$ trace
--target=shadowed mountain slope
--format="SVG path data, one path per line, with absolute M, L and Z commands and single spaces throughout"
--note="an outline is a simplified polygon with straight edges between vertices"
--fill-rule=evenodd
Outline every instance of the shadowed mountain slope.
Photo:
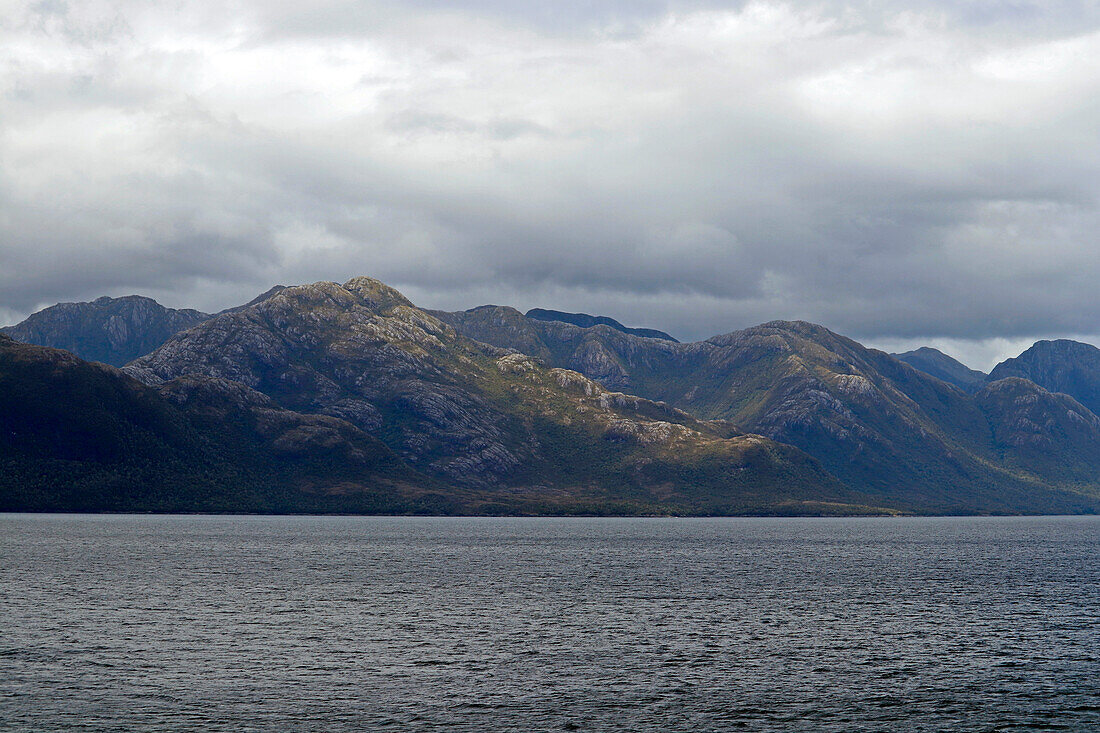
M 16 325 L 0 328 L 1 332 L 20 342 L 63 349 L 89 361 L 96 361 L 121 367 L 138 357 L 146 355 L 161 345 L 172 335 L 211 318 L 211 314 L 189 309 L 178 310 L 165 307 L 147 297 L 134 295 L 118 298 L 102 297 L 91 302 L 61 303 L 38 312 Z M 222 313 L 236 312 L 266 300 L 287 287 L 277 285 L 243 305 L 225 309 Z
M 133 295 L 119 298 L 102 297 L 90 302 L 57 304 L 36 313 L 17 325 L 0 328 L 1 332 L 20 342 L 67 350 L 83 359 L 121 366 L 139 356 L 149 353 L 175 333 L 208 319 L 211 315 L 188 309 L 178 310 L 164 307 L 150 298 Z
M 1094 413 L 1100 414 L 1100 348 L 1085 343 L 1063 339 L 1050 341 L 1039 341 L 1020 355 L 1000 363 L 991 371 L 990 380 L 1017 377 L 1027 379 L 1052 392 L 1058 392 L 1070 395 Z
M 969 393 L 977 392 L 986 384 L 988 377 L 985 373 L 971 369 L 948 355 L 936 349 L 929 347 L 922 347 L 915 350 L 898 354 L 891 354 L 896 358 L 923 372 L 955 386 Z
M 594 316 L 584 313 L 570 313 L 546 309 L 536 308 L 530 310 L 525 314 L 527 318 L 543 321 L 554 321 L 568 323 L 585 328 L 601 325 L 607 326 L 615 330 L 628 334 L 642 337 L 653 338 L 676 342 L 677 340 L 665 332 L 653 329 L 627 327 L 616 320 L 605 316 Z
M 22 344 L 0 335 L 0 453 L 0 510 L 37 511 L 142 511 L 347 512 L 424 510 L 423 493 L 433 484 L 407 467 L 383 444 L 344 421 L 329 417 L 292 413 L 242 385 L 218 380 L 187 378 L 151 389 L 110 366 L 81 360 L 66 351 Z

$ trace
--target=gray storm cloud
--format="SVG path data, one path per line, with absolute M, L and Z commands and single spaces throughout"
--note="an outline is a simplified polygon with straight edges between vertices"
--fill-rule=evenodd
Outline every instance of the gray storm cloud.
M 457 308 L 490 302 L 596 311 L 695 338 L 775 318 L 805 318 L 872 342 L 1011 343 L 1034 336 L 1097 333 L 1100 212 L 1100 14 L 1080 4 L 878 3 L 655 3 L 537 4 L 502 2 L 271 2 L 154 4 L 135 2 L 0 2 L 0 314 L 12 318 L 51 302 L 142 291 L 172 304 L 214 309 L 246 300 L 267 285 L 370 274 L 399 286 L 424 306 Z

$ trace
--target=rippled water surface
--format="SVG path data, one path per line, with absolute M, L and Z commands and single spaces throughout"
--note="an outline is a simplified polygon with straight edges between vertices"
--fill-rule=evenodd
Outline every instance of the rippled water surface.
M 516 519 L 92 516 L 0 515 L 0 728 L 7 730 L 201 730 L 206 731 L 495 730 L 1100 730 L 1100 518 L 792 519 Z

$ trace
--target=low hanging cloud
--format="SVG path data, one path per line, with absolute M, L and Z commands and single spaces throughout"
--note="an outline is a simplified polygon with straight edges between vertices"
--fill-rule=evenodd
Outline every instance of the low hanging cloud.
M 491 302 L 597 311 L 694 339 L 776 318 L 804 318 L 882 345 L 937 339 L 980 355 L 987 345 L 1049 335 L 1098 333 L 1100 195 L 1100 16 L 1080 4 L 878 3 L 600 3 L 598 7 L 502 2 L 269 2 L 152 4 L 133 2 L 0 2 L 0 314 L 12 317 L 56 301 L 142 291 L 170 304 L 215 309 L 242 302 L 269 285 L 369 274 L 388 281 L 425 306 L 455 308 Z

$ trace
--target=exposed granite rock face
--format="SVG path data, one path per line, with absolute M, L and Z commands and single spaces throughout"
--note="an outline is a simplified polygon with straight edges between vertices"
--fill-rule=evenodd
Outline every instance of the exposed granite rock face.
M 36 313 L 17 325 L 0 328 L 0 333 L 5 333 L 20 342 L 64 349 L 86 360 L 103 362 L 120 367 L 138 357 L 149 353 L 164 343 L 172 335 L 209 319 L 212 315 L 195 310 L 166 308 L 148 297 L 133 295 L 119 298 L 101 297 L 89 303 L 61 303 Z M 287 287 L 278 284 L 246 304 L 221 311 L 227 313 L 239 311 L 268 299 Z
M 939 350 L 929 347 L 922 347 L 915 350 L 892 355 L 896 358 L 923 372 L 955 386 L 969 393 L 973 393 L 981 389 L 987 381 L 987 374 L 971 369 Z
M 267 395 L 283 408 L 305 413 L 339 416 L 383 441 L 412 466 L 439 481 L 503 501 L 535 502 L 561 509 L 620 502 L 630 513 L 646 506 L 683 511 L 743 512 L 807 501 L 862 502 L 864 498 L 846 489 L 798 450 L 758 436 L 744 435 L 727 422 L 703 422 L 673 407 L 611 390 L 572 370 L 545 367 L 538 359 L 470 340 L 435 315 L 418 309 L 394 289 L 370 278 L 357 278 L 342 285 L 324 282 L 286 289 L 247 309 L 219 316 L 166 342 L 159 350 L 128 365 L 127 372 L 153 386 L 190 375 L 237 382 Z M 586 365 L 607 364 L 608 352 L 587 351 Z M 504 310 L 483 313 L 506 324 L 514 313 Z M 547 334 L 578 327 L 546 322 Z
M 192 418 L 200 418 L 213 430 L 230 421 L 244 421 L 259 440 L 281 455 L 297 459 L 312 460 L 322 457 L 341 462 L 353 469 L 369 469 L 382 455 L 395 466 L 399 463 L 385 446 L 345 420 L 323 415 L 307 415 L 286 410 L 266 396 L 240 383 L 221 379 L 188 376 L 165 383 L 158 388 L 159 394 L 170 402 L 186 410 Z
M 0 330 L 20 342 L 68 350 L 83 359 L 121 366 L 139 356 L 149 353 L 174 334 L 208 319 L 210 315 L 197 311 L 166 308 L 150 298 L 135 295 L 118 298 L 101 297 L 89 303 L 61 303 L 38 312 L 19 324 Z
M 575 369 L 613 389 L 625 389 L 650 399 L 664 401 L 702 419 L 724 419 L 768 438 L 800 447 L 851 486 L 939 511 L 1031 511 L 1044 502 L 1060 503 L 1060 488 L 1078 489 L 1081 481 L 1066 487 L 1064 473 L 1042 460 L 1029 465 L 1010 443 L 997 442 L 987 409 L 963 392 L 884 353 L 870 349 L 813 323 L 776 321 L 695 343 L 679 344 L 635 337 L 601 326 L 589 328 L 528 320 L 512 309 L 495 307 L 438 315 L 471 338 L 530 353 L 553 365 Z M 1100 486 L 1100 460 L 1093 467 L 1088 491 Z M 1043 409 L 1061 409 L 1043 402 Z
M 1018 377 L 1030 380 L 1049 391 L 1068 394 L 1094 413 L 1100 414 L 1100 349 L 1089 344 L 1064 339 L 1051 341 L 1039 341 L 1020 355 L 998 364 L 990 373 L 989 380 L 998 380 L 1010 377 Z
M 994 422 L 1001 443 L 1023 447 L 1037 447 L 1047 450 L 1055 450 L 1061 445 L 1100 438 L 1100 418 L 1068 395 L 1050 392 L 1026 379 L 1010 377 L 990 383 L 976 397 L 986 412 L 995 413 Z
M 644 387 L 637 380 L 636 375 L 661 369 L 670 361 L 674 363 L 684 354 L 692 352 L 691 345 L 681 345 L 674 341 L 634 336 L 604 325 L 584 327 L 556 320 L 544 321 L 528 318 L 513 308 L 502 306 L 483 306 L 472 310 L 450 313 L 431 310 L 433 315 L 454 327 L 466 337 L 503 348 L 513 349 L 542 359 L 550 364 L 575 370 L 599 381 L 610 389 L 636 391 Z
M 1096 466 L 1100 464 L 1100 418 L 1069 395 L 1049 392 L 1031 381 L 1012 376 L 991 383 L 977 393 L 976 400 L 992 425 L 995 444 L 1009 463 L 1034 472 L 1038 465 L 1044 473 L 1058 476 L 1064 480 L 1085 483 L 1096 481 Z

